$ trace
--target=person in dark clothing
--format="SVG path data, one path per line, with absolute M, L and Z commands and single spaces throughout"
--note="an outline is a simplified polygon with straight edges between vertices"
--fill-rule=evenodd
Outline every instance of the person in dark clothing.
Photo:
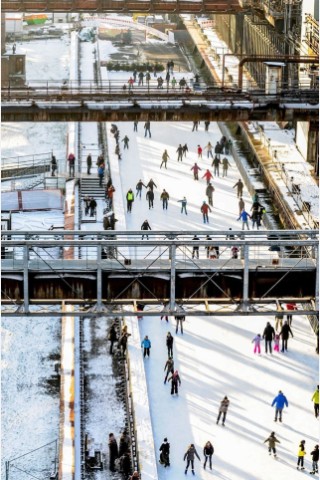
M 181 385 L 181 380 L 177 369 L 168 379 L 168 382 L 171 381 L 171 395 L 176 394 L 178 394 L 178 383 L 180 387 Z
M 121 349 L 122 356 L 124 356 L 126 352 L 127 348 L 127 344 L 129 336 L 131 336 L 131 334 L 127 332 L 123 332 L 119 340 L 119 345 Z
M 146 231 L 151 230 L 150 224 L 149 224 L 148 220 L 146 220 L 142 223 L 141 227 L 141 231 L 142 230 Z M 144 236 L 146 236 L 147 240 L 149 238 L 148 235 L 143 235 L 142 236 L 142 241 L 144 238 Z
M 110 342 L 110 346 L 109 353 L 112 354 L 113 354 L 113 345 L 117 340 L 117 334 L 116 329 L 114 324 L 112 324 L 109 331 L 108 335 L 108 339 Z
M 299 445 L 298 455 L 297 468 L 299 471 L 299 467 L 300 465 L 300 469 L 303 470 L 305 469 L 304 464 L 304 456 L 306 455 L 305 440 L 302 440 Z
M 230 402 L 227 396 L 225 396 L 221 402 L 220 404 L 219 413 L 216 422 L 216 424 L 219 424 L 220 418 L 222 414 L 222 426 L 226 425 L 225 424 L 226 416 Z
M 134 132 L 137 132 L 138 130 L 138 122 L 136 119 L 134 122 Z
M 172 357 L 169 357 L 165 365 L 164 370 L 165 371 L 166 369 L 166 375 L 164 380 L 164 384 L 166 384 L 166 382 L 170 373 L 173 374 L 174 372 L 174 361 Z
M 200 173 L 198 172 L 202 170 L 198 165 L 196 162 L 190 170 L 192 171 L 193 169 L 194 180 L 199 180 L 198 174 Z
M 146 189 L 146 185 L 144 185 L 141 179 L 140 179 L 137 184 L 136 187 L 136 196 L 140 198 L 141 200 L 142 187 L 145 187 Z
M 195 245 L 196 246 L 193 246 L 192 254 L 192 258 L 196 258 L 195 257 L 199 259 L 199 246 Z M 199 241 L 200 240 L 198 236 L 196 235 L 191 239 L 197 241 Z
M 212 162 L 212 166 L 214 166 L 214 176 L 218 176 L 219 178 L 219 167 L 221 163 L 220 158 L 219 159 L 217 155 L 216 154 Z
M 319 444 L 315 445 L 314 449 L 311 453 L 312 459 L 312 471 L 310 471 L 310 474 L 314 474 L 318 473 L 318 469 L 319 453 Z
M 271 432 L 270 436 L 263 442 L 266 443 L 268 442 L 268 451 L 270 456 L 271 454 L 272 451 L 275 458 L 276 456 L 276 443 L 280 443 L 280 442 L 275 436 L 275 432 Z
M 198 121 L 193 121 L 193 126 L 192 131 L 196 131 L 194 130 L 198 131 L 198 127 L 200 122 Z
M 209 131 L 210 121 L 206 121 L 204 122 L 205 126 L 205 131 Z
M 128 451 L 121 456 L 119 454 L 120 459 L 120 463 L 119 461 L 120 467 L 120 472 L 121 472 L 123 476 L 123 480 L 127 480 L 131 470 L 131 461 Z
M 212 196 L 215 189 L 211 183 L 211 181 L 206 188 L 206 194 L 208 198 L 208 202 L 210 206 L 213 206 L 213 200 Z
M 97 203 L 93 197 L 92 198 L 91 196 L 89 205 L 90 213 L 90 217 L 93 217 L 94 216 L 97 205 Z
M 164 189 L 160 197 L 160 198 L 162 201 L 163 206 L 163 210 L 168 208 L 168 204 L 169 196 L 168 192 Z
M 182 335 L 183 333 L 183 323 L 185 320 L 185 316 L 183 315 L 177 315 L 176 317 L 175 315 L 176 325 L 176 335 L 178 332 L 178 328 L 180 323 L 180 331 Z
M 149 133 L 149 138 L 151 138 L 150 122 L 151 121 L 146 121 L 144 125 L 145 133 L 145 135 L 143 136 L 147 137 L 147 133 Z
M 163 154 L 162 157 L 162 161 L 160 167 L 161 170 L 163 163 L 166 170 L 167 168 L 167 162 L 169 158 L 170 158 L 166 149 L 165 149 Z
M 291 329 L 287 321 L 285 321 L 283 325 L 279 335 L 281 336 L 282 341 L 282 345 L 281 352 L 287 351 L 289 335 L 290 333 L 293 339 L 293 334 Z
M 184 156 L 186 157 L 186 154 L 188 150 L 188 147 L 186 143 L 183 147 L 182 146 Z
M 134 195 L 132 191 L 132 189 L 129 189 L 126 196 L 127 204 L 127 212 L 130 212 L 131 214 L 132 208 L 132 204 L 134 201 Z
M 149 209 L 150 209 L 154 207 L 153 203 L 154 199 L 154 193 L 152 189 L 151 188 L 147 191 L 146 196 L 147 201 L 148 199 Z
M 90 155 L 88 155 L 86 160 L 87 164 L 87 174 L 90 175 L 91 173 L 92 161 L 92 157 L 90 153 L 88 154 Z
M 267 322 L 266 326 L 263 333 L 263 337 L 265 340 L 265 353 L 268 353 L 268 345 L 269 347 L 269 351 L 272 355 L 272 342 L 274 339 L 275 335 L 275 331 L 270 322 Z
M 153 191 L 154 188 L 157 188 L 157 186 L 153 180 L 152 178 L 151 178 L 147 185 L 146 186 L 146 187 L 151 189 Z
M 159 462 L 164 465 L 165 468 L 169 466 L 170 466 L 170 461 L 169 457 L 170 451 L 170 445 L 167 440 L 167 438 L 164 438 L 164 440 L 162 444 L 159 449 L 160 453 L 160 457 Z
M 69 175 L 70 177 L 74 177 L 75 169 L 75 157 L 73 153 L 71 153 L 68 155 L 69 171 Z
M 51 176 L 55 176 L 55 172 L 57 169 L 57 164 L 56 157 L 52 154 L 51 160 L 50 164 L 51 162 Z
M 173 345 L 174 339 L 170 332 L 168 332 L 166 339 L 166 344 L 168 352 L 168 357 L 172 357 L 173 355 Z
M 186 466 L 185 473 L 186 475 L 190 464 L 191 463 L 192 474 L 194 475 L 194 461 L 195 455 L 200 461 L 200 458 L 194 446 L 194 444 L 191 444 L 188 448 L 184 456 L 184 460 L 187 460 L 187 464 Z
M 212 456 L 214 452 L 214 448 L 210 441 L 209 441 L 204 445 L 203 454 L 205 458 L 204 464 L 203 466 L 205 470 L 206 466 L 208 460 L 209 458 L 209 466 L 212 471 Z
M 243 189 L 244 185 L 242 181 L 241 180 L 240 178 L 233 187 L 233 188 L 237 187 L 237 197 L 239 198 L 243 196 Z
M 122 140 L 123 143 L 124 141 L 124 149 L 129 149 L 129 138 L 126 134 L 125 136 Z
M 108 441 L 109 449 L 109 467 L 110 471 L 114 472 L 115 470 L 115 461 L 118 457 L 118 447 L 117 442 L 115 438 L 113 433 L 110 433 L 109 436 L 109 443 Z
M 181 144 L 180 143 L 176 152 L 178 153 L 178 157 L 177 159 L 178 163 L 180 160 L 182 163 L 183 152 L 184 152 L 183 148 Z
M 128 452 L 129 447 L 130 443 L 130 438 L 128 434 L 127 435 L 127 430 L 124 430 L 122 434 L 121 435 L 119 442 L 119 457 Z
M 214 154 L 218 154 L 218 157 L 221 152 L 221 146 L 219 142 L 217 142 L 215 146 L 214 152 L 216 153 Z

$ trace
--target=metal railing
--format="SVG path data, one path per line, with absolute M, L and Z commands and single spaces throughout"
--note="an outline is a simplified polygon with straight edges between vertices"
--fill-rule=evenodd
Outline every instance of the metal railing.
M 3 179 L 10 177 L 19 177 L 29 175 L 34 175 L 45 172 L 50 170 L 50 164 L 52 152 L 45 152 L 45 153 L 12 157 L 2 157 L 1 162 L 1 171 Z

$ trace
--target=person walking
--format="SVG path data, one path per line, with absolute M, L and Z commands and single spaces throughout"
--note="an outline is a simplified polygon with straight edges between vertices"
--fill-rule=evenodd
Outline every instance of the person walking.
M 153 180 L 152 178 L 151 178 L 146 186 L 146 187 L 151 189 L 153 191 L 154 188 L 157 188 L 157 186 Z
M 179 162 L 180 160 L 182 163 L 183 152 L 183 148 L 181 144 L 179 144 L 179 145 L 176 152 L 178 153 L 177 161 Z
M 183 153 L 185 157 L 186 157 L 186 156 L 188 149 L 187 143 L 185 143 L 182 148 L 183 149 Z
M 198 131 L 198 127 L 200 122 L 198 121 L 193 121 L 193 124 L 192 131 Z
M 207 183 L 208 186 L 210 182 L 210 181 L 213 177 L 213 176 L 209 170 L 208 168 L 202 178 L 205 178 Z
M 137 184 L 136 187 L 136 195 L 138 199 L 138 196 L 141 200 L 142 188 L 143 187 L 148 188 L 144 184 L 141 179 L 140 179 Z
M 122 357 L 123 355 L 124 357 L 127 349 L 128 338 L 132 335 L 126 331 L 124 331 L 121 335 L 118 343 L 121 350 Z
M 220 158 L 217 157 L 219 156 L 215 156 L 213 160 L 212 165 L 214 168 L 214 176 L 218 176 L 219 178 L 219 168 L 221 163 Z
M 222 400 L 220 404 L 218 416 L 216 422 L 216 424 L 219 424 L 219 422 L 222 415 L 222 426 L 225 426 L 225 423 L 226 417 L 230 402 L 227 396 L 225 396 Z
M 254 355 L 257 351 L 259 355 L 261 352 L 261 346 L 260 348 L 261 340 L 261 335 L 259 334 L 257 334 L 252 341 L 253 344 L 254 342 Z
M 94 217 L 94 215 L 96 211 L 97 204 L 96 200 L 92 197 L 90 197 L 89 207 L 90 213 L 90 217 Z
M 173 345 L 174 339 L 170 332 L 168 332 L 166 338 L 166 344 L 168 352 L 168 357 L 171 358 L 173 357 Z
M 282 340 L 281 352 L 288 351 L 288 343 L 289 335 L 290 333 L 293 339 L 293 334 L 291 329 L 287 321 L 285 321 L 283 326 L 279 334 Z
M 193 171 L 194 180 L 199 180 L 198 174 L 200 173 L 198 172 L 202 170 L 198 165 L 195 161 L 195 163 L 191 169 L 189 170 Z
M 164 438 L 164 440 L 162 444 L 159 449 L 160 453 L 160 457 L 159 462 L 160 464 L 164 465 L 165 468 L 169 466 L 170 466 L 170 460 L 169 456 L 170 452 L 170 445 L 168 442 L 167 438 Z
M 103 181 L 105 169 L 105 165 L 104 163 L 102 164 L 98 167 L 99 186 L 100 187 L 104 186 L 103 185 Z
M 147 133 L 149 133 L 149 138 L 151 138 L 151 128 L 150 130 L 151 126 L 150 122 L 149 120 L 145 122 L 144 127 L 145 131 L 145 135 L 143 136 L 147 137 Z
M 201 146 L 199 144 L 197 147 L 198 160 L 199 159 L 201 158 L 202 160 L 202 153 L 203 151 Z
M 227 177 L 228 169 L 228 168 L 232 166 L 231 165 L 227 158 L 225 156 L 222 160 L 223 172 L 223 177 Z
M 187 201 L 186 197 L 182 197 L 184 198 L 181 200 L 179 200 L 177 201 L 181 203 L 181 213 L 183 213 L 184 212 L 187 216 Z
M 273 347 L 275 352 L 279 352 L 280 350 L 280 338 L 279 334 L 275 334 L 274 339 L 274 347 Z
M 138 120 L 135 120 L 134 123 L 134 132 L 138 132 Z
M 148 337 L 147 334 L 141 343 L 141 347 L 143 347 L 143 353 L 144 359 L 147 355 L 148 357 L 150 356 L 151 342 Z
M 114 324 L 112 324 L 109 330 L 108 337 L 109 342 L 110 340 L 110 345 L 109 354 L 113 355 L 113 346 L 114 344 L 117 340 L 117 334 L 116 329 Z
M 261 224 L 261 217 L 258 210 L 254 210 L 251 215 L 252 225 L 252 229 L 256 229 L 254 228 L 256 227 L 258 231 Z
M 92 162 L 92 157 L 90 153 L 89 153 L 86 159 L 87 169 L 87 174 L 89 175 L 91 174 Z
M 128 81 L 128 87 L 130 93 L 133 89 L 133 86 L 135 81 L 131 76 Z
M 199 247 L 198 245 L 194 245 L 192 251 L 192 259 L 196 258 L 199 259 Z M 198 236 L 196 235 L 194 235 L 192 239 L 192 240 L 197 241 L 199 241 L 200 240 Z
M 109 433 L 109 439 L 108 443 L 109 447 L 109 468 L 111 472 L 115 472 L 115 461 L 118 457 L 118 447 L 116 439 L 113 433 Z
M 177 394 L 178 396 L 178 385 L 181 386 L 181 380 L 177 369 L 168 379 L 168 382 L 171 381 L 171 395 Z
M 239 205 L 239 216 L 240 216 L 242 211 L 245 210 L 245 203 L 242 197 L 240 197 L 238 205 Z
M 215 146 L 214 152 L 216 152 L 214 153 L 220 155 L 221 152 L 222 154 L 221 145 L 219 141 L 218 141 Z
M 123 477 L 123 479 L 128 479 L 131 469 L 131 460 L 128 452 L 125 452 L 123 455 L 119 456 L 120 461 L 119 459 L 120 472 L 122 473 Z
M 192 474 L 194 475 L 194 460 L 196 455 L 200 462 L 200 458 L 195 448 L 194 444 L 190 444 L 184 456 L 184 461 L 187 460 L 187 462 L 185 470 L 185 474 L 187 474 L 189 466 L 191 465 Z
M 178 334 L 179 324 L 180 326 L 180 333 L 183 334 L 183 323 L 185 320 L 185 316 L 183 315 L 177 315 L 175 316 L 176 324 L 176 332 L 174 333 Z
M 134 195 L 132 191 L 132 189 L 129 189 L 126 196 L 127 204 L 127 213 L 131 213 L 132 209 L 132 205 L 134 201 Z
M 206 121 L 204 122 L 205 126 L 205 131 L 209 131 L 210 121 Z
M 237 197 L 239 198 L 243 196 L 243 189 L 244 185 L 242 181 L 241 180 L 240 178 L 233 187 L 233 188 L 237 188 Z
M 265 352 L 267 355 L 268 351 L 268 346 L 270 354 L 272 354 L 272 340 L 274 339 L 275 335 L 275 331 L 270 322 L 267 322 L 266 326 L 263 333 L 263 337 L 265 340 Z
M 167 162 L 169 158 L 170 158 L 166 149 L 165 149 L 163 154 L 162 157 L 162 161 L 160 167 L 161 170 L 163 163 L 166 170 L 167 168 Z
M 306 455 L 305 440 L 301 440 L 300 444 L 299 445 L 298 454 L 297 467 L 298 471 L 300 466 L 300 470 L 304 470 L 305 469 L 304 464 L 304 456 Z
M 148 220 L 146 220 L 142 223 L 141 228 L 141 230 L 146 231 L 151 230 L 150 224 L 149 224 Z M 144 238 L 144 236 L 146 236 L 147 240 L 149 239 L 148 235 L 146 234 L 147 235 L 143 235 L 142 236 L 142 241 Z
M 126 149 L 129 149 L 129 138 L 126 134 L 125 137 L 120 141 L 124 142 L 124 147 L 122 148 Z
M 277 312 L 275 316 L 275 330 L 277 331 L 282 329 L 284 315 L 283 314 L 283 308 L 279 301 L 277 299 L 276 304 L 276 308 Z
M 205 461 L 204 459 L 204 461 L 203 468 L 206 469 L 206 465 L 208 460 L 209 460 L 209 466 L 212 471 L 212 456 L 214 452 L 214 448 L 211 442 L 209 441 L 208 440 L 204 446 L 203 453 Z
M 237 218 L 238 222 L 241 218 L 242 222 L 242 230 L 244 230 L 245 225 L 247 228 L 247 230 L 250 230 L 248 220 L 252 217 L 244 210 L 243 209 L 238 219 Z
M 55 176 L 55 172 L 57 169 L 57 162 L 56 158 L 52 153 L 51 160 L 51 176 Z
M 206 188 L 206 192 L 205 192 L 208 199 L 208 202 L 210 206 L 213 206 L 213 193 L 215 190 L 215 189 L 211 183 L 210 181 Z
M 282 422 L 282 413 L 284 406 L 288 407 L 288 403 L 287 399 L 280 389 L 278 394 L 274 399 L 271 405 L 273 407 L 275 404 L 275 416 L 274 421 L 277 422 L 279 416 L 279 422 Z
M 163 210 L 166 209 L 167 211 L 168 207 L 168 201 L 170 197 L 169 196 L 168 192 L 164 189 L 163 190 L 162 194 L 161 192 L 160 200 L 162 201 L 163 209 Z
M 153 205 L 154 199 L 154 193 L 152 189 L 150 187 L 146 194 L 146 198 L 148 202 L 149 208 L 149 209 L 154 208 L 154 203 Z
M 275 437 L 275 432 L 271 432 L 270 436 L 264 441 L 264 443 L 268 443 L 268 451 L 270 456 L 272 451 L 275 458 L 277 456 L 276 447 L 276 443 L 279 443 L 280 445 L 280 441 Z
M 141 70 L 138 75 L 138 86 L 143 86 L 144 73 Z
M 68 156 L 69 170 L 69 175 L 70 177 L 74 177 L 75 169 L 75 157 L 73 153 L 70 153 Z
M 173 374 L 174 372 L 174 361 L 172 357 L 169 357 L 165 364 L 164 371 L 166 371 L 166 375 L 164 380 L 164 384 L 166 384 L 166 382 L 170 373 Z
M 113 185 L 112 184 L 107 188 L 106 195 L 107 199 L 109 203 L 109 207 L 111 210 L 113 203 L 113 196 L 115 191 L 116 191 Z
M 312 459 L 312 471 L 310 471 L 310 474 L 314 474 L 318 473 L 318 469 L 319 453 L 319 444 L 315 445 L 314 449 L 311 453 Z
M 209 221 L 208 212 L 212 212 L 212 211 L 209 205 L 204 201 L 200 209 L 203 216 L 203 223 L 209 223 Z
M 319 416 L 319 385 L 317 385 L 317 387 L 313 394 L 312 399 L 311 399 L 314 403 L 314 413 L 316 418 L 320 417 Z
M 208 160 L 210 155 L 213 160 L 213 155 L 212 150 L 213 152 L 213 147 L 210 141 L 209 141 L 207 145 L 205 146 L 204 150 L 207 150 L 207 156 Z

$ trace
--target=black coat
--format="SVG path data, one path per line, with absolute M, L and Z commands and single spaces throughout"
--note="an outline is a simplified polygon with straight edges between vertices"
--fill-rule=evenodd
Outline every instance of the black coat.
M 289 336 L 289 332 L 293 338 L 293 335 L 290 327 L 288 323 L 284 324 L 281 330 L 280 335 L 281 336 L 283 340 L 288 340 Z
M 312 459 L 315 463 L 316 462 L 319 460 L 319 449 L 316 449 L 316 448 L 311 452 L 312 458 Z
M 115 438 L 111 439 L 113 440 L 109 440 L 109 447 L 110 457 L 117 458 L 118 458 L 118 447 L 117 442 Z
M 170 451 L 170 444 L 168 442 L 164 442 L 164 444 L 163 442 L 159 449 L 164 455 L 169 455 Z
M 212 455 L 214 452 L 214 447 L 211 445 L 210 447 L 206 447 L 205 445 L 203 452 L 203 453 L 205 456 L 208 455 Z
M 109 329 L 108 340 L 109 340 L 113 342 L 115 342 L 117 339 L 117 334 L 114 326 L 111 326 L 110 331 Z
M 168 347 L 172 347 L 173 345 L 174 339 L 172 335 L 169 336 L 169 334 L 166 338 L 166 344 Z
M 263 334 L 263 338 L 265 338 L 265 340 L 269 341 L 273 340 L 275 335 L 275 331 L 272 325 L 267 325 L 264 330 Z

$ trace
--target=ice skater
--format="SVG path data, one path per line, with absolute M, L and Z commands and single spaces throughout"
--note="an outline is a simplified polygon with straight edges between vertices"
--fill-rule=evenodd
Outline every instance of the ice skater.
M 151 342 L 148 337 L 147 334 L 142 342 L 141 341 L 141 346 L 144 350 L 143 349 L 143 353 L 144 359 L 146 356 L 150 357 Z
M 170 452 L 170 445 L 168 442 L 167 438 L 164 438 L 164 440 L 162 444 L 159 449 L 161 453 L 160 454 L 160 458 L 159 460 L 160 464 L 164 465 L 165 468 L 169 466 L 170 466 L 170 460 L 169 456 Z
M 280 443 L 280 442 L 275 436 L 275 432 L 271 432 L 270 436 L 263 442 L 266 443 L 268 442 L 268 451 L 270 456 L 272 451 L 273 454 L 275 458 L 277 454 L 276 449 L 276 443 Z
M 257 354 L 261 354 L 261 346 L 260 348 L 261 340 L 261 335 L 259 334 L 257 334 L 252 341 L 253 344 L 254 342 L 254 354 L 259 353 Z
M 171 395 L 177 394 L 178 396 L 178 385 L 181 386 L 181 380 L 177 369 L 168 379 L 168 382 L 171 381 Z
M 204 458 L 205 458 L 203 466 L 205 470 L 207 462 L 209 459 L 209 466 L 212 471 L 212 456 L 214 452 L 214 448 L 211 442 L 209 440 L 205 445 L 203 451 Z
M 194 475 L 194 460 L 196 455 L 200 462 L 200 458 L 195 448 L 194 444 L 190 444 L 184 456 L 184 460 L 187 460 L 187 462 L 185 470 L 185 474 L 187 474 L 190 463 L 191 465 L 192 474 Z
M 305 444 L 305 440 L 301 440 L 301 441 L 299 445 L 298 454 L 297 467 L 298 471 L 300 466 L 301 471 L 305 469 L 304 464 L 304 457 L 306 454 Z
M 216 422 L 216 424 L 219 424 L 219 422 L 222 414 L 222 426 L 225 426 L 225 423 L 226 417 L 230 402 L 227 396 L 225 396 L 221 402 L 220 404 L 218 416 Z
M 287 399 L 281 390 L 279 390 L 279 392 L 277 396 L 274 399 L 271 405 L 273 407 L 275 404 L 275 416 L 274 421 L 277 422 L 279 416 L 279 422 L 282 422 L 282 413 L 284 406 L 288 407 L 288 403 Z

